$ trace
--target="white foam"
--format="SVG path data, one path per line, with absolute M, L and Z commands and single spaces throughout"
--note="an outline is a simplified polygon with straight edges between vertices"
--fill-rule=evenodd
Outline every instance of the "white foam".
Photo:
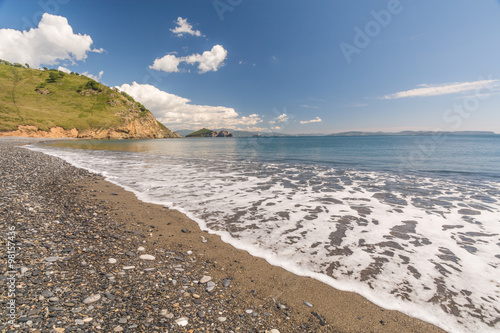
M 356 292 L 382 307 L 401 311 L 453 332 L 494 332 L 500 329 L 499 323 L 486 325 L 497 320 L 500 307 L 500 259 L 494 255 L 499 253 L 500 217 L 500 201 L 484 204 L 473 196 L 489 190 L 500 194 L 500 185 L 494 182 L 474 183 L 434 178 L 399 177 L 388 173 L 347 171 L 342 174 L 321 167 L 207 160 L 145 155 L 138 153 L 60 149 L 45 147 L 28 147 L 63 159 L 76 166 L 103 175 L 110 181 L 135 193 L 140 200 L 175 208 L 197 222 L 202 229 L 220 235 L 222 240 L 296 274 L 314 278 L 339 289 Z M 433 200 L 441 197 L 456 197 L 448 200 L 450 207 L 421 208 L 412 204 L 412 199 Z M 466 221 L 459 211 L 465 208 L 479 212 L 473 205 L 487 205 L 489 210 L 480 210 L 480 215 L 471 215 L 472 221 Z M 388 199 L 374 197 L 374 193 L 387 193 L 406 201 L 406 205 L 390 204 Z M 366 274 L 377 258 L 384 258 L 379 274 Z M 414 221 L 415 232 L 404 233 L 404 221 Z M 354 207 L 368 207 L 371 212 L 362 217 Z M 331 263 L 337 263 L 337 267 L 326 274 Z M 467 250 L 466 245 L 473 246 L 476 250 Z M 477 310 L 483 319 L 475 318 Z M 330 203 L 324 199 L 338 200 Z M 358 244 L 362 238 L 365 245 Z M 403 189 L 413 187 L 415 191 Z

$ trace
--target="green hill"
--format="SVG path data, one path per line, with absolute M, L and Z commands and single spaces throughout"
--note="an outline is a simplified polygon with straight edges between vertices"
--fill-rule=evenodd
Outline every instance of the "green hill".
M 214 131 L 204 128 L 201 129 L 190 134 L 186 135 L 186 137 L 212 137 L 212 134 Z
M 171 131 L 157 121 L 149 110 L 125 93 L 103 85 L 87 77 L 75 73 L 67 74 L 54 69 L 48 70 L 31 69 L 18 64 L 11 64 L 5 61 L 0 61 L 0 135 L 51 136 L 61 136 L 99 138 L 145 138 L 178 137 L 177 133 Z

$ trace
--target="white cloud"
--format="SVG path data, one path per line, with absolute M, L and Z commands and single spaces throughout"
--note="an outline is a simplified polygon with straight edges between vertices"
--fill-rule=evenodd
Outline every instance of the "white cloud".
M 178 58 L 174 55 L 172 54 L 168 54 L 164 56 L 165 57 L 155 59 L 155 60 L 153 64 L 150 68 L 155 70 L 167 72 L 177 72 L 179 71 L 178 66 L 181 61 L 182 60 Z
M 304 121 L 300 121 L 300 124 L 306 124 L 311 123 L 322 122 L 322 119 L 320 117 L 316 117 L 315 119 Z
M 71 73 L 71 69 L 70 71 L 68 68 L 61 66 L 60 67 L 59 65 L 58 70 L 68 74 Z
M 96 81 L 100 81 L 104 72 L 104 71 L 101 70 L 97 76 L 89 73 L 87 72 L 83 72 L 82 75 L 86 76 Z
M 11 62 L 28 63 L 31 67 L 38 68 L 41 64 L 48 65 L 54 65 L 62 61 L 68 60 L 72 62 L 86 60 L 88 52 L 95 52 L 100 53 L 104 51 L 103 49 L 92 49 L 92 39 L 89 35 L 75 34 L 72 28 L 65 17 L 44 13 L 37 28 L 33 28 L 28 31 L 21 31 L 10 29 L 0 29 L 0 58 Z
M 185 34 L 187 34 L 200 37 L 201 36 L 202 36 L 201 32 L 199 30 L 195 30 L 191 29 L 193 28 L 191 24 L 187 22 L 187 18 L 185 19 L 178 17 L 176 21 L 177 25 L 174 29 L 170 29 L 170 32 L 171 31 L 177 35 L 177 37 L 181 37 Z
M 198 64 L 199 73 L 205 73 L 209 71 L 216 71 L 223 66 L 223 63 L 227 56 L 227 52 L 222 45 L 214 45 L 210 51 L 206 51 L 201 54 L 194 54 L 183 57 L 178 57 L 172 54 L 165 55 L 164 57 L 155 59 L 154 63 L 149 67 L 152 69 L 167 72 L 180 72 L 178 67 L 181 62 L 189 64 Z
M 273 124 L 283 122 L 287 122 L 289 120 L 289 116 L 286 114 L 284 113 L 282 114 L 273 120 L 269 121 L 270 124 Z
M 241 116 L 232 108 L 221 106 L 198 105 L 190 104 L 191 100 L 179 96 L 162 91 L 151 85 L 133 82 L 132 85 L 126 84 L 116 87 L 129 94 L 135 99 L 145 105 L 154 115 L 159 121 L 169 126 L 177 128 L 199 128 L 203 127 L 212 128 L 232 128 L 242 126 L 253 126 L 262 122 L 258 114 L 252 114 L 248 116 Z
M 301 107 L 311 109 L 318 109 L 320 108 L 316 106 L 304 105 L 306 104 L 302 105 L 301 106 Z
M 491 86 L 497 83 L 500 80 L 479 80 L 481 81 L 466 82 L 462 82 L 450 83 L 439 85 L 431 85 L 425 84 L 419 85 L 420 88 L 404 91 L 399 92 L 383 96 L 383 99 L 393 99 L 413 97 L 424 97 L 458 93 L 475 90 L 486 89 Z
M 281 128 L 280 126 L 273 126 L 275 127 L 270 127 L 270 129 L 274 131 L 278 131 L 282 129 Z

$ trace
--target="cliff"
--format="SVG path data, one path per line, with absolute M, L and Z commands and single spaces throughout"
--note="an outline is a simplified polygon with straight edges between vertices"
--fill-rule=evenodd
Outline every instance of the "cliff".
M 0 60 L 0 136 L 8 136 L 88 138 L 99 139 L 146 139 L 180 137 L 177 133 L 171 131 L 156 120 L 152 113 L 130 96 L 113 88 L 108 87 L 86 77 L 75 73 L 68 74 L 55 70 L 42 70 L 26 68 L 18 64 L 13 65 Z

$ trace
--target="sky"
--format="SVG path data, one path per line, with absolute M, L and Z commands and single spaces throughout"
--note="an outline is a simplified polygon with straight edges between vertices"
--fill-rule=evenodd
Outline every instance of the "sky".
M 157 119 L 173 130 L 207 128 L 289 133 L 331 133 L 354 130 L 365 131 L 437 130 L 449 131 L 478 130 L 500 132 L 500 0 L 494 0 L 361 0 L 357 1 L 343 0 L 216 0 L 142 1 L 120 0 L 0 0 L 0 59 L 27 64 L 35 68 L 47 67 L 82 73 L 105 84 L 127 92 L 153 112 Z

